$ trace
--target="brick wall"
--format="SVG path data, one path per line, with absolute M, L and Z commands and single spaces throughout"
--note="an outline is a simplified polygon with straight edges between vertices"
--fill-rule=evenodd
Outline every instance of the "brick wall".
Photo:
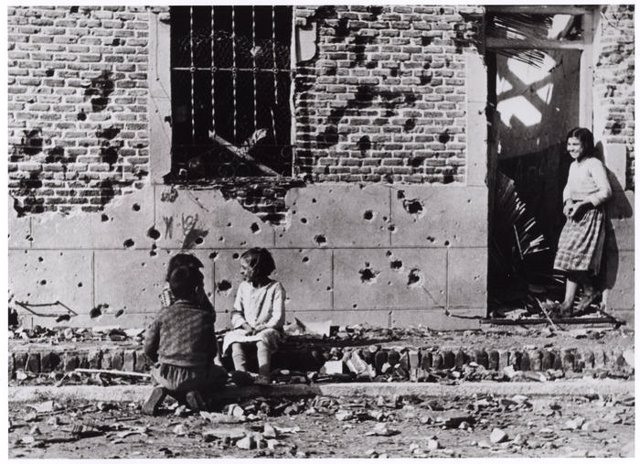
M 8 7 L 8 67 L 9 189 L 19 213 L 51 211 L 63 212 L 79 208 L 84 211 L 98 211 L 112 199 L 142 186 L 149 171 L 147 108 L 148 24 L 146 7 L 87 7 L 58 6 L 54 7 Z
M 296 81 L 297 166 L 300 172 L 312 174 L 316 180 L 341 181 L 464 182 L 466 159 L 466 109 L 464 52 L 470 48 L 469 39 L 477 25 L 466 17 L 475 9 L 447 6 L 389 6 L 371 7 L 354 5 L 296 9 L 296 21 L 299 26 L 308 27 L 315 21 L 318 29 L 317 55 L 310 62 L 298 66 Z
M 635 73 L 634 62 L 635 58 L 634 47 L 634 5 L 608 5 L 602 9 L 599 27 L 597 31 L 599 47 L 595 48 L 594 95 L 594 109 L 597 118 L 602 118 L 606 121 L 604 131 L 606 143 L 619 143 L 627 146 L 627 188 L 634 190 L 635 159 L 634 138 L 635 131 L 634 116 L 634 81 Z

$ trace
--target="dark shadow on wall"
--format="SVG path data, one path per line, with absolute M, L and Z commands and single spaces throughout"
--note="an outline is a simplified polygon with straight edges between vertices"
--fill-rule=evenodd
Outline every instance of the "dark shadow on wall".
M 610 290 L 614 288 L 616 283 L 619 271 L 619 250 L 618 239 L 612 220 L 627 219 L 633 217 L 633 208 L 626 196 L 622 186 L 613 172 L 606 167 L 608 176 L 613 192 L 613 196 L 606 205 L 605 236 L 604 251 L 600 273 L 598 280 L 602 290 Z

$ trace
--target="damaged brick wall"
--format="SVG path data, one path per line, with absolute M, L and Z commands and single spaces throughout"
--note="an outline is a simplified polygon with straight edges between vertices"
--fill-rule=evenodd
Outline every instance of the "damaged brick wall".
M 351 6 L 297 7 L 296 22 L 299 27 L 308 28 L 315 22 L 318 30 L 317 55 L 307 63 L 298 63 L 295 98 L 297 141 L 296 163 L 299 172 L 312 174 L 316 180 L 338 181 L 448 183 L 465 181 L 466 151 L 466 109 L 464 52 L 470 49 L 469 37 L 477 33 L 477 23 L 469 19 L 469 14 L 481 13 L 483 9 L 454 6 Z
M 64 6 L 8 7 L 8 68 L 9 188 L 18 214 L 54 211 L 65 212 L 78 208 L 84 211 L 99 211 L 113 198 L 142 187 L 149 171 L 147 107 L 148 21 L 146 7 L 99 6 L 85 7 Z
M 628 189 L 634 190 L 635 158 L 634 139 L 635 129 L 634 86 L 635 70 L 634 63 L 635 59 L 634 36 L 634 5 L 608 5 L 602 8 L 599 20 L 599 46 L 596 50 L 594 77 L 594 110 L 597 118 L 603 118 L 606 122 L 604 135 L 606 143 L 615 143 L 624 144 L 627 149 L 627 158 L 626 181 Z

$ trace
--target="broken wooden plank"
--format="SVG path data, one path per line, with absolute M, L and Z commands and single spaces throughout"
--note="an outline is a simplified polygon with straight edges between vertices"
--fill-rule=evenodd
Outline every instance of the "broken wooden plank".
M 266 174 L 280 176 L 278 172 L 263 164 L 259 162 L 254 158 L 248 154 L 245 150 L 237 147 L 216 134 L 210 132 L 209 135 L 212 140 L 221 145 L 233 154 L 238 157 L 242 159 L 251 163 L 261 171 Z
M 588 5 L 583 6 L 571 5 L 491 5 L 486 8 L 489 13 L 514 14 L 528 14 L 551 15 L 559 14 L 574 15 L 580 15 L 592 12 L 595 7 Z
M 506 38 L 486 37 L 486 49 L 528 50 L 581 50 L 585 48 L 585 43 L 581 41 L 563 41 L 551 39 L 540 39 L 536 38 L 518 39 Z
M 117 376 L 126 377 L 151 378 L 150 374 L 117 370 L 96 369 L 84 368 L 78 368 L 72 371 L 76 373 L 95 374 L 101 374 Z
M 564 330 L 562 329 L 561 329 L 554 323 L 546 309 L 543 303 L 537 298 L 535 298 L 535 300 L 540 308 L 542 312 L 552 327 L 556 330 Z

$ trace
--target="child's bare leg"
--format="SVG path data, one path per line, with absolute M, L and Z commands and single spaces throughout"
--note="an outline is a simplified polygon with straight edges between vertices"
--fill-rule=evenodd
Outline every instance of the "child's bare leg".
M 257 357 L 259 369 L 259 373 L 261 376 L 270 377 L 271 371 L 271 353 L 267 345 L 263 342 L 259 341 L 257 344 Z
M 240 343 L 234 343 L 231 345 L 233 364 L 234 362 L 234 370 L 246 372 L 246 356 L 243 348 Z

